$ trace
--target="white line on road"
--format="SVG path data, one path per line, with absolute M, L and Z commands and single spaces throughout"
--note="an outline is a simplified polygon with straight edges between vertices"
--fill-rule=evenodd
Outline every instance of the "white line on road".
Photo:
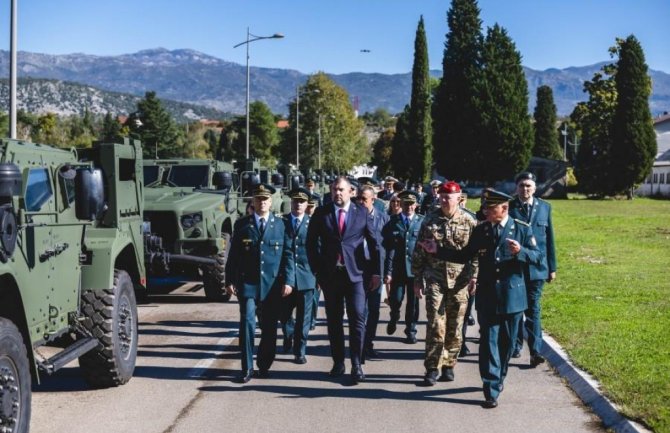
M 206 358 L 199 361 L 187 374 L 187 378 L 198 378 L 202 377 L 204 372 L 223 354 L 225 348 L 231 344 L 237 337 L 223 337 L 216 342 L 215 347 L 216 349 L 211 357 Z

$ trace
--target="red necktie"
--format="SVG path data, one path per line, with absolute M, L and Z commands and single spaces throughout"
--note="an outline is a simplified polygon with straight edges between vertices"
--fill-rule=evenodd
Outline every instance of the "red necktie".
M 345 210 L 343 209 L 339 209 L 338 222 L 338 226 L 340 235 L 343 235 L 345 226 Z

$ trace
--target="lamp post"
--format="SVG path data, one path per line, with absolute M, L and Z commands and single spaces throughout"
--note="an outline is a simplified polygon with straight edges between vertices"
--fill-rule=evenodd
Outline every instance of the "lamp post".
M 568 137 L 567 123 L 564 123 L 563 125 L 564 127 L 562 131 L 561 129 L 561 134 L 563 135 L 564 139 L 564 160 L 566 161 L 568 160 L 567 155 L 567 135 Z
M 321 120 L 322 116 L 320 112 L 318 115 L 318 168 L 320 175 L 321 173 L 321 124 Z
M 234 49 L 242 45 L 246 45 L 246 135 L 246 159 L 249 159 L 249 120 L 250 90 L 250 78 L 249 55 L 249 43 L 264 39 L 280 39 L 284 37 L 283 34 L 277 33 L 270 36 L 259 36 L 251 34 L 247 26 L 247 36 L 246 40 L 233 46 Z
M 17 0 L 12 0 L 11 3 L 10 46 L 10 95 L 9 114 L 10 118 L 9 133 L 9 138 L 13 139 L 17 139 L 17 117 L 16 104 L 17 82 Z
M 299 90 L 299 86 L 297 86 L 296 89 L 296 170 L 299 171 L 299 111 L 299 95 L 300 97 Z

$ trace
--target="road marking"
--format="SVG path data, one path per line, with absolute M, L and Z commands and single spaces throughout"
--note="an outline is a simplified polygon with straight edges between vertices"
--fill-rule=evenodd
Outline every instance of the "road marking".
M 206 370 L 210 368 L 213 363 L 224 353 L 224 349 L 232 343 L 237 337 L 236 335 L 232 337 L 223 337 L 218 340 L 215 345 L 215 350 L 212 356 L 201 360 L 187 373 L 187 378 L 201 378 Z

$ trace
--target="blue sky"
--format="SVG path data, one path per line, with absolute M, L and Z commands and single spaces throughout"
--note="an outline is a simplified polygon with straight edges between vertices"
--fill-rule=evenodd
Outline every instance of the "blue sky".
M 446 14 L 451 2 L 431 0 L 236 0 L 138 0 L 18 0 L 19 50 L 51 54 L 82 53 L 100 55 L 117 55 L 149 48 L 190 48 L 233 62 L 245 64 L 244 47 L 233 49 L 233 45 L 245 40 L 247 26 L 257 35 L 284 33 L 285 39 L 254 42 L 251 46 L 251 65 L 291 69 L 312 73 L 321 70 L 332 73 L 363 72 L 401 73 L 411 71 L 414 38 L 419 16 L 424 15 L 431 69 L 440 69 L 447 25 Z M 479 0 L 483 29 L 497 22 L 508 30 L 522 56 L 524 65 L 536 69 L 587 65 L 609 59 L 607 50 L 617 38 L 633 34 L 641 41 L 649 67 L 670 73 L 670 0 Z M 9 1 L 3 1 L 0 13 L 0 49 L 9 50 Z

